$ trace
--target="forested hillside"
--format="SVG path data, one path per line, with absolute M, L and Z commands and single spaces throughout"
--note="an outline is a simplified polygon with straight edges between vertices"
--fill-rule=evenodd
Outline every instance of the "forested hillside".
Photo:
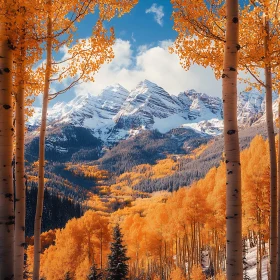
M 100 145 L 97 149 L 93 140 L 94 149 L 82 146 L 81 143 L 86 144 L 83 140 L 85 135 L 81 136 L 80 143 L 75 136 L 74 145 L 67 140 L 65 144 L 69 151 L 71 147 L 76 146 L 78 151 L 71 155 L 71 153 L 64 157 L 54 152 L 50 152 L 46 151 L 46 157 L 49 161 L 46 170 L 47 186 L 52 186 L 58 191 L 76 199 L 85 199 L 87 190 L 98 192 L 95 187 L 101 184 L 111 184 L 116 182 L 116 178 L 120 175 L 127 172 L 133 171 L 138 165 L 145 164 L 155 165 L 158 160 L 170 158 L 179 166 L 172 174 L 167 174 L 159 178 L 154 177 L 153 179 L 143 175 L 141 180 L 134 184 L 134 189 L 139 191 L 150 192 L 162 190 L 172 191 L 190 184 L 194 181 L 205 176 L 209 169 L 219 164 L 222 159 L 223 149 L 223 137 L 219 136 L 214 138 L 205 134 L 203 135 L 190 129 L 180 128 L 182 129 L 174 129 L 167 133 L 163 134 L 157 131 L 145 131 L 127 140 L 124 140 L 112 148 L 101 151 Z M 266 136 L 264 124 L 244 128 L 240 133 L 240 142 L 242 150 L 247 147 L 254 136 L 258 134 Z M 77 168 L 79 165 L 87 167 L 96 166 L 100 171 L 105 170 L 109 173 L 102 181 L 98 183 L 99 178 L 74 174 L 75 165 Z M 34 144 L 28 144 L 26 150 L 28 157 L 30 166 L 32 166 L 33 159 L 36 159 L 36 154 L 32 154 L 30 147 L 34 147 Z M 194 156 L 195 150 L 202 146 L 204 147 L 198 155 Z M 31 168 L 29 175 L 36 176 L 35 170 Z M 73 165 L 73 169 L 68 167 Z M 95 160 L 100 156 L 100 159 Z
M 62 196 L 55 192 L 51 190 L 45 189 L 44 194 L 44 200 L 45 200 L 43 212 L 42 227 L 43 233 L 52 229 L 63 228 L 70 219 L 74 218 L 78 218 L 82 216 L 84 211 L 84 208 L 82 204 L 74 201 L 64 195 Z M 26 236 L 31 237 L 34 235 L 34 221 L 36 209 L 37 189 L 32 183 L 31 186 L 27 188 L 26 201 L 27 201 L 26 208 Z
M 49 279 L 63 279 L 67 273 L 80 279 L 86 279 L 93 264 L 102 269 L 105 275 L 106 254 L 108 254 L 111 238 L 112 224 L 119 222 L 123 236 L 124 243 L 127 247 L 127 251 L 130 279 L 144 279 L 160 277 L 166 277 L 172 279 L 189 279 L 184 276 L 184 265 L 187 264 L 186 270 L 187 276 L 193 279 L 203 279 L 207 276 L 216 275 L 216 279 L 225 279 L 221 273 L 224 269 L 225 247 L 225 226 L 224 222 L 225 208 L 225 194 L 223 190 L 225 182 L 225 164 L 221 163 L 218 167 L 211 168 L 204 178 L 194 183 L 188 188 L 184 187 L 172 193 L 164 192 L 154 193 L 151 198 L 138 198 L 129 206 L 115 212 L 108 216 L 107 212 L 95 212 L 89 209 L 81 219 L 74 219 L 67 223 L 66 227 L 56 233 L 55 244 L 46 249 L 42 255 L 42 275 Z M 261 136 L 256 136 L 249 147 L 241 153 L 241 162 L 245 169 L 242 174 L 243 208 L 243 218 L 244 262 L 247 262 L 246 252 L 251 248 L 256 247 L 258 252 L 257 259 L 260 265 L 256 266 L 249 259 L 247 266 L 251 274 L 253 266 L 257 273 L 266 273 L 261 263 L 262 259 L 269 254 L 265 245 L 269 237 L 267 229 L 269 221 L 267 213 L 269 209 L 269 167 L 268 144 Z M 32 247 L 29 247 L 28 262 L 32 264 Z M 205 257 L 201 268 L 201 256 Z M 163 172 L 164 168 L 160 167 L 157 172 Z M 132 177 L 132 183 L 137 179 Z M 163 175 L 158 173 L 154 176 Z M 73 244 L 69 248 L 68 244 Z

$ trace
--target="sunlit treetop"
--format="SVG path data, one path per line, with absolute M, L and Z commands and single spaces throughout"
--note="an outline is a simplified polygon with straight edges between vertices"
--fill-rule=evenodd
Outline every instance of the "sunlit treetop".
M 225 36 L 225 1 L 209 1 L 201 0 L 197 1 L 185 0 L 171 0 L 174 10 L 173 14 L 174 22 L 174 29 L 179 33 L 172 49 L 179 57 L 183 68 L 188 69 L 191 65 L 196 63 L 205 67 L 210 66 L 213 70 L 217 79 L 221 77 Z M 244 80 L 251 85 L 259 88 L 263 86 L 261 78 L 260 68 L 264 68 L 265 64 L 269 62 L 274 70 L 278 67 L 280 59 L 279 55 L 280 43 L 279 16 L 280 16 L 279 1 L 269 0 L 264 0 L 260 1 L 251 1 L 240 6 L 240 15 L 239 19 L 240 33 L 238 49 L 239 49 L 239 69 L 250 73 L 254 81 L 252 84 L 249 80 Z M 266 33 L 263 24 L 265 14 L 269 22 L 270 29 L 269 40 L 269 56 L 265 58 L 263 44 L 264 37 Z

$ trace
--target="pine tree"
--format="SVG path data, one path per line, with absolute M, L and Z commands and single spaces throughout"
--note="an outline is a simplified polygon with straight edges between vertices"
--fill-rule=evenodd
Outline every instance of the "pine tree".
M 98 270 L 95 263 L 91 266 L 89 275 L 87 276 L 87 280 L 101 280 L 102 278 L 102 272 L 99 272 L 99 268 Z
M 113 241 L 111 244 L 111 253 L 108 258 L 108 275 L 107 279 L 110 280 L 118 280 L 129 279 L 127 278 L 128 272 L 128 264 L 126 263 L 129 259 L 126 255 L 127 248 L 123 245 L 123 236 L 120 229 L 119 225 L 117 224 L 114 229 L 113 237 Z

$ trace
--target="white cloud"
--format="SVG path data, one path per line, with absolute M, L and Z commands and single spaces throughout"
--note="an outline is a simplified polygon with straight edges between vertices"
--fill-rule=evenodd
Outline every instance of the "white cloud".
M 221 96 L 221 81 L 216 80 L 211 69 L 202 67 L 197 65 L 192 66 L 188 72 L 181 67 L 178 55 L 169 53 L 168 48 L 172 43 L 171 41 L 161 41 L 159 45 L 154 47 L 145 45 L 138 48 L 137 53 L 133 53 L 130 42 L 118 39 L 114 46 L 115 57 L 111 63 L 103 65 L 100 70 L 95 76 L 95 82 L 84 83 L 74 88 L 76 94 L 85 94 L 89 92 L 95 94 L 99 94 L 105 87 L 116 83 L 120 84 L 129 90 L 133 89 L 140 81 L 147 79 L 157 84 L 162 87 L 171 94 L 176 95 L 188 89 L 192 89 L 209 94 L 213 96 Z
M 132 33 L 131 38 L 131 39 L 135 44 L 136 40 L 134 36 L 134 33 Z
M 161 26 L 163 26 L 163 16 L 164 18 L 163 6 L 157 6 L 157 5 L 155 2 L 150 8 L 146 10 L 146 13 L 152 13 L 154 14 L 154 18 L 157 23 Z

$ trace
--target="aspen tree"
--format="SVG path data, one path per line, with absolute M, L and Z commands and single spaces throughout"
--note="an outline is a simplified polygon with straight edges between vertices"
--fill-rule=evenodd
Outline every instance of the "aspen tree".
M 12 96 L 12 78 L 13 56 L 13 47 L 10 38 L 9 30 L 5 19 L 5 15 L 1 14 L 0 17 L 0 84 L 1 88 L 0 101 L 0 179 L 0 275 L 2 279 L 13 279 L 13 257 L 14 227 L 14 197 L 12 175 L 13 147 L 13 139 L 14 129 L 13 125 Z M 3 4 L 1 4 L 2 12 L 6 10 Z
M 227 169 L 226 173 L 227 177 L 227 208 L 226 212 L 227 234 L 227 279 L 242 279 L 243 274 L 242 259 L 242 234 L 241 230 L 242 222 L 241 197 L 241 176 L 240 155 L 237 118 L 237 75 L 239 43 L 239 6 L 237 0 L 228 1 L 211 1 L 208 6 L 204 1 L 198 1 L 194 3 L 188 0 L 189 5 L 178 0 L 171 0 L 174 7 L 175 30 L 178 30 L 178 37 L 174 47 L 180 58 L 184 68 L 188 69 L 192 63 L 197 63 L 204 66 L 212 66 L 217 77 L 222 72 L 222 86 L 224 110 L 224 147 Z M 226 22 L 222 19 L 225 14 Z M 224 53 L 223 55 L 222 48 L 224 44 Z M 223 62 L 220 57 L 224 57 Z M 225 13 L 223 4 L 225 4 Z
M 39 154 L 39 182 L 37 203 L 34 230 L 34 256 L 33 279 L 38 280 L 40 267 L 40 241 L 41 225 L 44 195 L 44 176 L 45 154 L 45 142 L 47 123 L 47 113 L 48 101 L 65 92 L 77 84 L 82 81 L 94 81 L 93 77 L 103 63 L 108 62 L 113 58 L 112 47 L 114 40 L 114 35 L 108 36 L 107 31 L 102 24 L 102 20 L 109 20 L 116 15 L 120 16 L 129 11 L 139 0 L 124 0 L 120 2 L 116 0 L 106 1 L 96 1 L 90 0 L 82 3 L 78 1 L 60 2 L 53 2 L 49 0 L 47 2 L 48 19 L 47 22 L 46 47 L 47 54 L 43 100 L 42 117 L 40 131 Z M 74 25 L 76 21 L 80 21 L 88 13 L 93 11 L 98 5 L 100 21 L 98 20 L 93 31 L 92 37 L 86 43 L 86 40 L 82 40 L 69 49 L 70 58 L 65 58 L 60 63 L 52 62 L 52 51 L 57 50 L 62 46 L 69 46 L 73 41 L 73 35 L 75 31 Z M 50 82 L 59 82 L 68 77 L 73 79 L 67 87 L 51 95 L 50 94 Z M 74 14 L 71 19 L 67 18 L 70 12 Z M 57 10 L 55 5 L 59 5 L 59 9 Z M 40 75 L 40 68 L 38 72 Z
M 278 244 L 277 249 L 277 276 L 279 280 L 280 274 L 280 243 L 279 239 L 280 233 L 280 101 L 278 101 L 278 160 L 277 158 L 278 163 L 277 176 L 278 176 L 277 185 L 277 213 L 278 217 L 277 232 Z
M 40 129 L 39 152 L 39 179 L 37 200 L 35 221 L 34 226 L 34 258 L 33 275 L 33 279 L 35 280 L 39 279 L 41 244 L 40 236 L 41 232 L 41 225 L 43 209 L 44 189 L 44 175 L 45 153 L 45 136 L 46 132 L 47 112 L 49 94 L 50 80 L 51 73 L 52 49 L 52 20 L 51 16 L 52 10 L 52 0 L 47 0 L 47 37 L 46 48 L 47 54 L 46 63 L 45 78 L 43 98 L 42 112 L 42 116 Z
M 15 115 L 16 119 L 15 123 L 16 129 L 16 140 L 15 163 L 15 178 L 16 182 L 15 197 L 15 231 L 14 254 L 14 276 L 16 280 L 23 279 L 24 254 L 25 240 L 25 211 L 26 213 L 25 201 L 26 197 L 25 196 L 26 191 L 25 188 L 26 177 L 25 172 L 25 160 L 24 156 L 25 140 L 25 84 L 25 57 L 26 53 L 25 49 L 24 38 L 22 38 L 20 49 L 20 56 L 17 62 L 17 75 L 16 79 L 18 80 L 17 90 L 15 98 L 16 110 Z
M 25 147 L 25 122 L 30 113 L 27 107 L 31 105 L 32 101 L 29 97 L 32 95 L 36 96 L 39 89 L 37 85 L 31 83 L 32 71 L 31 67 L 39 58 L 41 54 L 38 43 L 32 40 L 32 34 L 30 34 L 30 26 L 34 26 L 34 11 L 30 7 L 29 3 L 25 2 L 23 6 L 19 5 L 22 3 L 17 3 L 18 8 L 13 17 L 15 17 L 15 25 L 14 40 L 17 46 L 14 52 L 14 63 L 15 67 L 14 76 L 14 86 L 13 91 L 15 92 L 14 96 L 15 110 L 15 141 L 14 145 L 15 153 L 15 204 L 15 219 L 14 252 L 14 279 L 23 279 L 24 263 L 25 234 L 26 190 L 26 183 L 27 177 L 25 173 L 25 155 L 24 151 Z M 26 14 L 28 11 L 28 20 Z
M 275 140 L 274 127 L 273 106 L 272 93 L 277 81 L 273 72 L 277 73 L 277 68 L 279 64 L 279 39 L 280 39 L 278 14 L 276 1 L 268 1 L 263 0 L 259 1 L 252 1 L 252 7 L 248 6 L 244 11 L 243 18 L 244 22 L 243 25 L 247 26 L 249 22 L 255 21 L 260 28 L 249 36 L 248 35 L 249 30 L 245 30 L 243 33 L 242 38 L 248 44 L 242 49 L 243 57 L 241 63 L 254 79 L 253 83 L 245 79 L 246 82 L 259 89 L 264 88 L 266 96 L 266 122 L 269 147 L 270 165 L 270 252 L 270 279 L 275 280 L 279 278 L 280 274 L 280 269 L 279 272 L 279 276 L 277 276 L 277 268 L 280 264 L 277 265 L 277 257 L 280 253 L 279 250 L 277 254 L 277 246 L 280 246 L 278 242 L 277 231 L 280 231 L 277 228 L 277 166 Z M 264 69 L 264 82 L 260 72 L 260 68 Z
M 0 272 L 1 278 L 13 279 L 22 279 L 25 238 L 25 190 L 24 167 L 24 130 L 25 124 L 24 116 L 29 111 L 25 109 L 25 103 L 30 105 L 30 100 L 26 100 L 25 89 L 26 80 L 32 77 L 30 63 L 38 58 L 40 51 L 31 43 L 27 46 L 34 49 L 33 55 L 27 53 L 26 46 L 25 14 L 27 4 L 29 15 L 29 24 L 32 22 L 34 27 L 34 19 L 32 15 L 34 8 L 29 2 L 11 1 L 9 0 L 0 2 L 1 48 L 1 52 L 0 56 L 1 64 L 1 74 L 2 92 L 6 94 L 1 94 L 1 111 L 0 115 L 1 129 L 1 153 L 1 192 L 5 198 L 5 202 L 1 200 L 0 205 L 1 226 L 0 233 L 1 238 L 0 243 Z M 15 168 L 15 177 L 12 179 L 12 168 Z M 34 95 L 36 91 L 32 89 L 28 92 Z M 16 126 L 16 132 L 14 138 L 14 123 Z M 11 157 L 14 150 L 14 161 Z M 14 266 L 14 272 L 10 271 Z M 26 75 L 27 70 L 31 73 Z M 29 61 L 28 66 L 25 61 Z M 4 234 L 3 230 L 8 233 Z M 29 25 L 29 33 L 31 29 Z M 13 188 L 15 185 L 15 193 Z
M 268 136 L 270 145 L 271 171 L 271 241 L 272 245 L 271 256 L 271 261 L 272 271 L 275 271 L 275 260 L 277 241 L 275 221 L 276 223 L 276 183 L 277 173 L 273 123 L 272 100 L 272 90 L 273 84 L 270 78 L 276 78 L 271 75 L 272 71 L 276 72 L 279 65 L 279 41 L 280 37 L 279 28 L 278 13 L 279 1 L 252 0 L 248 5 L 240 7 L 241 14 L 240 19 L 242 25 L 239 42 L 237 46 L 240 50 L 239 63 L 239 69 L 248 72 L 252 78 L 248 79 L 241 79 L 250 85 L 260 90 L 264 88 L 266 92 L 266 105 Z M 175 52 L 179 55 L 182 64 L 184 68 L 188 69 L 192 63 L 197 63 L 204 66 L 210 66 L 214 71 L 217 78 L 221 74 L 221 59 L 223 52 L 222 46 L 227 39 L 225 37 L 226 26 L 225 21 L 225 14 L 223 6 L 224 1 L 196 1 L 195 3 L 187 0 L 188 4 L 183 5 L 182 1 L 176 0 L 172 0 L 174 7 L 175 28 L 178 32 L 178 37 L 174 46 Z M 264 83 L 259 69 L 264 69 L 266 74 L 266 80 Z M 263 14 L 266 14 L 266 23 L 263 25 Z M 223 81 L 228 80 L 225 75 Z M 253 25 L 258 27 L 252 29 Z
M 25 197 L 27 177 L 25 173 L 25 159 L 24 155 L 25 143 L 25 124 L 27 119 L 30 115 L 30 106 L 33 102 L 33 97 L 38 95 L 42 88 L 42 82 L 38 83 L 36 79 L 32 67 L 41 57 L 42 53 L 38 40 L 34 39 L 34 35 L 31 31 L 39 23 L 39 17 L 36 10 L 37 4 L 26 2 L 15 2 L 17 7 L 11 16 L 14 18 L 13 35 L 13 40 L 16 47 L 14 51 L 14 69 L 13 76 L 14 84 L 13 88 L 15 109 L 14 108 L 15 124 L 15 139 L 14 143 L 15 157 L 15 204 L 15 219 L 14 252 L 14 279 L 23 279 L 24 263 L 25 235 L 25 223 L 26 201 Z
M 226 239 L 227 244 L 226 269 L 227 279 L 243 280 L 242 235 L 242 217 L 241 194 L 241 177 L 240 154 L 238 131 L 237 112 L 237 69 L 238 65 L 239 35 L 239 11 L 238 0 L 231 1 L 226 0 L 226 31 L 224 55 L 223 73 L 222 77 L 224 118 L 224 147 L 226 163 L 226 186 L 227 190 L 226 197 Z
M 269 143 L 270 159 L 270 202 L 271 205 L 270 210 L 270 280 L 277 280 L 277 217 L 277 169 L 276 154 L 275 139 L 274 128 L 273 113 L 272 90 L 272 75 L 270 63 L 269 40 L 270 33 L 269 29 L 269 21 L 266 14 L 264 16 L 264 28 L 265 32 L 264 41 L 265 65 L 265 78 L 266 100 L 266 119 L 268 139 Z

